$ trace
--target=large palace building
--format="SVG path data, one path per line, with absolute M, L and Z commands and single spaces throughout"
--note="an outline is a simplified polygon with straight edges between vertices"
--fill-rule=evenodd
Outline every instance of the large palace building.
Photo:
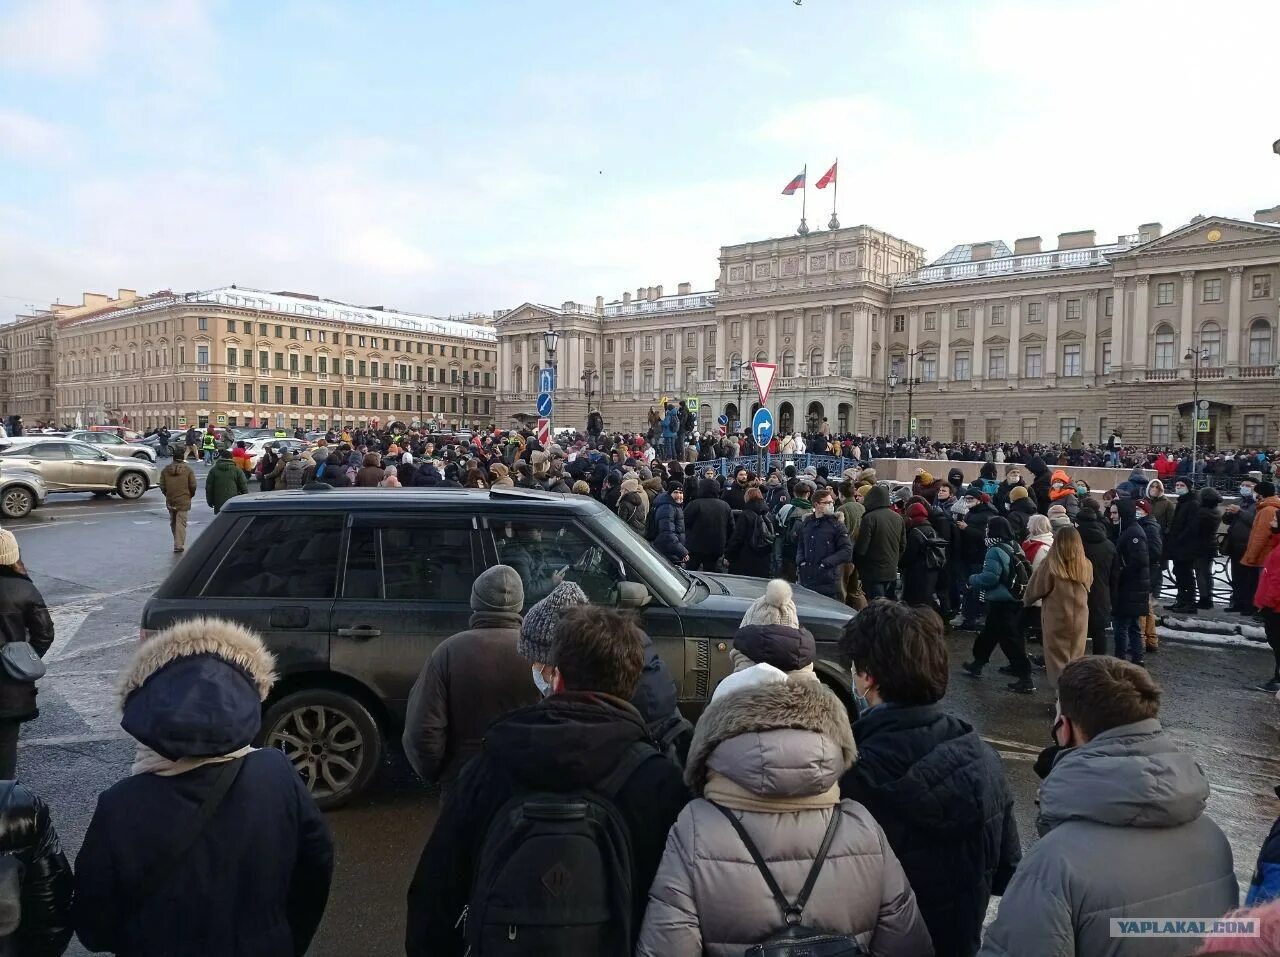
M 346 304 L 301 293 L 264 291 L 232 286 L 202 292 L 140 296 L 133 290 L 120 290 L 115 298 L 86 293 L 80 306 L 57 305 L 0 328 L 0 410 L 23 416 L 25 425 L 84 426 L 107 422 L 143 430 L 156 426 L 251 425 L 312 429 L 402 421 L 442 427 L 486 427 L 493 422 L 495 338 L 490 315 L 448 319 Z
M 1276 349 L 1280 272 L 1280 207 L 1257 212 L 1254 222 L 1204 216 L 1166 234 L 1156 222 L 1102 244 L 1092 230 L 1060 234 L 1053 249 L 1045 249 L 1040 237 L 963 244 L 928 263 L 922 249 L 876 228 L 861 226 L 723 247 L 715 290 L 641 288 L 617 301 L 551 306 L 527 303 L 497 318 L 498 424 L 534 412 L 540 370 L 549 363 L 544 332 L 557 331 L 554 426 L 582 427 L 589 408 L 600 408 L 611 431 L 642 428 L 663 397 L 699 397 L 701 427 L 714 428 L 719 416 L 747 421 L 758 405 L 750 362 L 777 363 L 777 378 L 767 402 L 781 431 L 827 428 L 835 432 L 907 434 L 914 419 L 917 433 L 942 441 L 1063 441 L 1079 426 L 1088 441 L 1099 441 L 1118 426 L 1128 442 L 1191 443 L 1195 400 L 1200 398 L 1210 447 L 1280 444 L 1280 381 Z

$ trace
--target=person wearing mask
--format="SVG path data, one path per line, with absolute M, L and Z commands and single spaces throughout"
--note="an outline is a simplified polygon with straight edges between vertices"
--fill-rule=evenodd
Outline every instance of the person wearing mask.
M 1116 643 L 1115 656 L 1139 665 L 1144 663 L 1145 645 L 1138 620 L 1148 612 L 1151 577 L 1150 549 L 1143 529 L 1137 520 L 1137 508 L 1134 499 L 1116 498 L 1108 508 L 1108 518 L 1117 531 L 1116 543 L 1117 561 L 1120 567 L 1112 597 L 1114 638 Z
M 733 525 L 733 530 L 725 549 L 729 574 L 763 578 L 770 577 L 774 546 L 778 533 L 776 521 L 767 506 L 763 494 L 759 488 L 749 488 L 746 493 L 744 506 Z
M 479 754 L 468 763 L 444 800 L 439 817 L 424 848 L 407 894 L 406 957 L 458 957 L 490 935 L 533 934 L 526 946 L 539 953 L 632 953 L 644 914 L 646 889 L 653 885 L 669 830 L 690 796 L 677 765 L 654 747 L 648 726 L 632 703 L 644 665 L 644 636 L 631 617 L 608 608 L 582 605 L 560 609 L 547 646 L 542 621 L 529 631 L 535 608 L 526 616 L 521 635 L 522 655 L 543 661 L 535 679 L 545 696 L 535 705 L 509 713 L 487 727 Z M 586 886 L 562 903 L 544 892 L 535 899 L 508 901 L 506 905 L 545 915 L 534 924 L 496 927 L 483 918 L 493 899 L 486 893 L 492 868 L 482 850 L 507 826 L 501 808 L 529 792 L 610 802 L 624 834 L 617 835 L 630 853 L 630 899 L 615 898 L 593 928 L 591 944 L 582 945 L 588 929 L 576 920 L 576 939 L 566 939 L 567 905 L 592 892 Z M 548 834 L 539 838 L 538 853 L 550 862 L 560 858 L 570 880 L 573 867 L 585 875 L 571 846 L 556 848 L 558 838 Z M 532 865 L 530 844 L 520 842 L 513 851 Z
M 684 505 L 685 544 L 689 554 L 688 569 L 718 572 L 733 528 L 734 520 L 731 502 L 739 497 L 726 495 L 724 499 L 720 498 L 718 483 L 713 479 L 704 478 L 697 481 L 698 496 Z M 746 470 L 739 470 L 739 474 L 745 478 Z M 743 497 L 747 490 L 743 485 Z M 745 507 L 745 497 L 741 504 Z
M 960 549 L 963 566 L 960 581 L 966 585 L 963 597 L 962 621 L 957 626 L 963 630 L 977 630 L 982 609 L 978 591 L 966 584 L 983 568 L 988 550 L 986 543 L 988 523 L 998 516 L 983 492 L 970 486 L 965 492 L 958 506 L 952 508 L 956 519 L 955 526 L 960 536 Z
M 930 521 L 930 509 L 923 500 L 916 500 L 906 507 L 906 537 L 901 559 L 903 587 L 902 601 L 910 606 L 930 608 L 941 617 L 941 611 L 935 598 L 940 569 L 945 566 L 949 558 L 949 545 L 940 538 Z
M 160 473 L 160 486 L 165 499 L 173 542 L 173 551 L 177 554 L 184 553 L 189 514 L 192 501 L 197 489 L 195 474 L 185 462 L 175 457 Z
M 262 705 L 275 679 L 275 659 L 255 633 L 230 621 L 198 617 L 175 624 L 139 644 L 119 683 L 123 729 L 138 741 L 131 774 L 101 794 L 76 861 L 73 918 L 76 935 L 89 951 L 122 954 L 233 954 L 260 957 L 305 953 L 325 911 L 333 868 L 333 836 L 296 768 L 281 749 L 251 745 L 261 731 Z
M 473 584 L 470 602 L 472 613 L 468 628 L 440 643 L 425 662 L 409 696 L 402 740 L 408 762 L 424 783 L 451 786 L 467 761 L 480 751 L 484 730 L 492 721 L 507 713 L 536 703 L 540 698 L 530 678 L 530 664 L 517 652 L 525 590 L 518 573 L 507 565 L 494 565 L 479 575 Z
M 1116 587 L 1120 568 L 1116 556 L 1116 550 L 1096 501 L 1091 498 L 1081 503 L 1077 525 L 1084 553 L 1092 568 L 1092 580 L 1088 594 L 1088 626 L 1087 631 L 1091 653 L 1096 654 L 1107 654 L 1106 630 L 1112 619 L 1112 596 Z
M 1191 954 L 1195 940 L 1164 940 L 1154 947 L 1151 939 L 1113 937 L 1111 919 L 1118 914 L 1137 920 L 1183 915 L 1222 915 L 1237 905 L 1239 893 L 1230 843 L 1205 810 L 1210 787 L 1194 756 L 1179 750 L 1157 720 L 1162 690 L 1144 669 L 1110 656 L 1089 656 L 1070 662 L 1059 677 L 1057 711 L 1052 731 L 1054 744 L 1036 764 L 1041 778 L 1037 824 L 1041 837 L 1025 854 L 1001 899 L 998 914 L 985 933 L 981 957 L 1074 954 L 1113 957 Z
M 1084 655 L 1088 629 L 1088 598 L 1093 579 L 1093 569 L 1085 554 L 1078 529 L 1071 527 L 1060 530 L 1034 569 L 1024 597 L 1024 606 L 1041 605 L 1041 627 L 1046 671 L 1049 687 L 1056 687 L 1059 674 L 1068 662 Z
M 796 558 L 796 549 L 802 523 L 812 515 L 814 507 L 811 499 L 817 487 L 806 480 L 797 479 L 794 484 L 792 499 L 778 512 L 779 533 L 776 546 L 783 578 L 793 583 L 797 577 Z
M 683 510 L 684 496 L 684 488 L 682 482 L 674 480 L 668 484 L 666 492 L 659 496 L 653 504 L 656 535 L 653 541 L 654 547 L 674 565 L 685 565 L 690 557 L 687 549 L 685 519 Z
M 1199 490 L 1199 508 L 1196 519 L 1192 561 L 1199 599 L 1196 607 L 1201 610 L 1213 609 L 1213 561 L 1219 552 L 1218 531 L 1222 520 L 1221 495 L 1209 485 Z
M 948 652 L 938 621 L 930 614 L 881 599 L 847 622 L 839 643 L 839 658 L 853 673 L 854 690 L 868 705 L 852 725 L 859 758 L 840 780 L 841 795 L 865 806 L 883 829 L 910 882 L 939 957 L 971 957 L 977 952 L 990 896 L 1003 893 L 1022 856 L 1012 796 L 1000 758 L 970 724 L 944 711 L 941 702 L 948 687 Z
M 782 680 L 741 687 L 713 699 L 698 722 L 684 775 L 696 797 L 680 812 L 652 884 L 636 953 L 640 957 L 726 957 L 738 955 L 790 923 L 765 880 L 772 880 L 789 903 L 805 888 L 811 888 L 797 924 L 852 938 L 877 957 L 925 957 L 934 953 L 927 929 L 903 869 L 871 814 L 859 803 L 840 799 L 839 780 L 857 755 L 847 710 L 821 682 Z M 768 665 L 757 665 L 751 672 L 767 672 Z
M 1073 483 L 1069 475 L 1064 471 L 1060 469 L 1053 472 L 1050 480 L 1049 501 L 1049 506 L 1061 505 L 1069 518 L 1073 519 L 1078 511 L 1079 500 Z
M 1250 570 L 1256 581 L 1275 543 L 1269 531 L 1271 521 L 1280 509 L 1280 497 L 1277 496 L 1275 484 L 1270 479 L 1264 479 L 1255 485 L 1255 513 L 1253 525 L 1241 559 L 1242 566 Z
M 828 488 L 821 488 L 813 496 L 814 511 L 812 515 L 800 525 L 796 545 L 796 565 L 800 584 L 829 597 L 842 599 L 840 567 L 853 559 L 854 547 L 843 524 L 834 514 L 834 493 Z M 868 592 L 874 591 L 877 582 L 867 581 Z M 871 519 L 870 512 L 863 522 L 863 531 Z
M 1036 691 L 1031 676 L 1031 665 L 1025 652 L 1025 637 L 1020 626 L 1021 601 L 1010 592 L 1016 546 L 1007 520 L 998 516 L 990 519 L 986 526 L 986 551 L 981 569 L 969 578 L 968 587 L 984 593 L 987 610 L 986 620 L 973 645 L 972 660 L 963 664 L 964 673 L 976 679 L 980 678 L 993 650 L 998 644 L 1008 660 L 1011 673 L 1016 680 L 1008 686 L 1011 691 L 1028 694 Z
M 1270 508 L 1266 514 L 1266 525 L 1258 526 L 1264 517 L 1260 514 L 1255 520 L 1255 535 L 1260 528 L 1269 537 L 1271 548 L 1267 553 L 1253 601 L 1263 622 L 1266 639 L 1273 653 L 1274 667 L 1272 678 L 1259 686 L 1261 690 L 1271 693 L 1280 692 L 1280 548 L 1276 547 L 1280 542 L 1280 508 Z
M 236 467 L 231 459 L 230 452 L 225 451 L 218 453 L 218 460 L 205 477 L 206 502 L 217 514 L 230 498 L 248 493 L 248 482 L 243 471 Z
M 1054 532 L 1048 518 L 1039 514 L 1029 517 L 1027 528 L 1027 536 L 1020 546 L 1023 553 L 1030 565 L 1033 573 L 1045 560 L 1054 540 Z M 1019 626 L 1028 638 L 1037 642 L 1041 640 L 1041 602 L 1038 600 L 1024 605 Z
M 1196 614 L 1196 583 L 1194 560 L 1197 551 L 1196 534 L 1200 504 L 1198 496 L 1190 492 L 1186 479 L 1178 478 L 1174 485 L 1176 500 L 1175 509 L 1165 541 L 1165 550 L 1172 562 L 1176 588 L 1176 600 L 1166 610 L 1184 614 Z
M 47 805 L 37 794 L 16 780 L 0 780 L 0 858 L 7 863 L 0 871 L 17 873 L 12 882 L 7 875 L 1 884 L 0 954 L 16 957 L 58 957 L 65 952 L 72 935 L 71 912 L 73 885 L 72 870 L 64 854 Z
M 1156 629 L 1155 604 L 1163 584 L 1163 536 L 1160 526 L 1151 513 L 1151 502 L 1146 499 L 1138 499 L 1136 503 L 1137 522 L 1146 537 L 1150 571 L 1150 590 L 1147 607 L 1147 613 L 1139 620 L 1146 652 L 1152 653 L 1157 651 L 1159 643 Z
M 862 517 L 853 551 L 853 558 L 864 593 L 868 600 L 880 597 L 893 597 L 899 568 L 906 543 L 906 526 L 901 515 L 890 508 L 889 493 L 884 486 L 874 485 L 866 492 L 863 501 L 865 512 Z

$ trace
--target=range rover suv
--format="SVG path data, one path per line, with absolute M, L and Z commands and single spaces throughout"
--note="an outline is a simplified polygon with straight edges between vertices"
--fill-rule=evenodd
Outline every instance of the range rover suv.
M 749 603 L 764 594 L 764 580 L 675 569 L 613 512 L 591 498 L 515 489 L 324 489 L 234 497 L 199 537 L 144 607 L 143 637 L 178 620 L 203 615 L 231 618 L 257 631 L 277 657 L 280 677 L 265 706 L 262 743 L 283 749 L 323 807 L 336 807 L 361 791 L 375 775 L 386 742 L 399 740 L 408 695 L 425 659 L 443 639 L 468 627 L 472 581 L 487 567 L 501 563 L 515 567 L 526 585 L 526 608 L 548 593 L 560 576 L 577 582 L 594 602 L 634 609 L 678 684 L 682 707 L 693 716 L 705 705 L 718 681 L 731 673 L 730 642 Z M 797 586 L 794 597 L 801 621 L 817 638 L 820 656 L 816 672 L 849 704 L 850 676 L 833 661 L 836 640 L 852 612 L 843 605 Z

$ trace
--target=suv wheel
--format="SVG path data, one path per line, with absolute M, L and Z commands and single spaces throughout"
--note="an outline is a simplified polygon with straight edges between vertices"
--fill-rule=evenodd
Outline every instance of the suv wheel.
M 133 458 L 145 461 L 151 461 L 150 456 L 146 452 L 142 451 L 138 451 L 132 455 Z
M 0 497 L 0 510 L 6 518 L 24 518 L 33 510 L 35 503 L 34 497 L 28 489 L 15 485 L 5 489 Z
M 263 719 L 263 741 L 265 746 L 280 749 L 296 768 L 308 790 L 322 809 L 338 807 L 363 791 L 373 776 L 381 760 L 382 738 L 376 722 L 362 703 L 345 693 L 324 689 L 309 689 L 287 695 L 269 707 Z
M 148 485 L 145 476 L 138 472 L 130 471 L 123 474 L 117 481 L 117 491 L 124 500 L 135 500 L 139 498 L 146 492 Z

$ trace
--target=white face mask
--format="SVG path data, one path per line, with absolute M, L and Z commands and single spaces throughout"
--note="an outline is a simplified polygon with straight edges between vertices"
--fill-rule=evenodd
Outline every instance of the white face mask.
M 536 666 L 531 667 L 533 682 L 543 697 L 549 696 L 552 692 L 552 685 L 544 677 L 540 668 Z

